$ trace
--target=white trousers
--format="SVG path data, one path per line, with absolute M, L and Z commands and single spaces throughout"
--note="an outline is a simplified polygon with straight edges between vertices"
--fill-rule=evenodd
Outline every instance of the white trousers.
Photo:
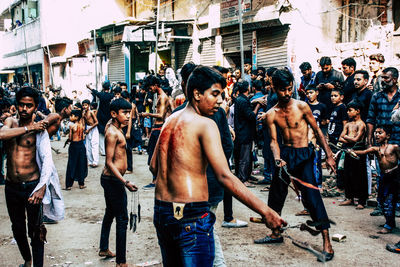
M 105 138 L 104 134 L 99 134 L 99 144 L 100 154 L 103 156 L 105 156 Z
M 97 126 L 90 131 L 86 137 L 86 143 L 85 143 L 88 162 L 91 165 L 98 165 L 99 159 L 99 134 Z

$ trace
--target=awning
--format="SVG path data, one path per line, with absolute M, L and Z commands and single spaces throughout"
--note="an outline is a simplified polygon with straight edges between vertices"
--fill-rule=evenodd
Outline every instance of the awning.
M 13 74 L 16 72 L 13 70 L 0 70 L 0 74 Z
M 2 0 L 0 4 L 0 15 L 3 15 L 8 12 L 9 9 L 14 7 L 15 6 L 22 1 L 20 0 Z
M 154 42 L 156 41 L 156 37 L 153 29 L 147 29 L 143 27 L 139 26 L 125 26 L 124 29 L 122 40 L 122 42 Z

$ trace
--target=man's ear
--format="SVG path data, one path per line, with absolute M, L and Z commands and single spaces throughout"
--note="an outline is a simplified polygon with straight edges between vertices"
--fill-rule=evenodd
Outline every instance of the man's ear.
M 193 91 L 193 95 L 195 100 L 198 101 L 200 100 L 200 93 L 198 89 L 194 89 Z
M 110 113 L 112 118 L 116 118 L 118 114 L 114 111 L 111 111 Z

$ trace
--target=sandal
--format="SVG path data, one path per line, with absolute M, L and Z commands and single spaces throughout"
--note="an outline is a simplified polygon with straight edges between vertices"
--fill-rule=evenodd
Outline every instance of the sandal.
M 79 188 L 80 189 L 84 189 L 88 187 L 84 185 L 80 185 Z
M 384 227 L 384 228 L 377 232 L 379 234 L 387 234 L 392 233 L 392 230 Z
M 357 210 L 361 210 L 365 208 L 365 206 L 360 204 L 359 203 L 356 207 Z
M 268 192 L 270 189 L 270 187 L 268 186 L 266 186 L 259 191 L 261 192 Z
M 296 213 L 295 216 L 306 216 L 310 215 L 309 211 L 307 210 L 303 210 L 301 211 Z
M 63 190 L 68 191 L 69 191 L 73 188 L 71 187 L 65 187 L 67 188 L 63 188 Z

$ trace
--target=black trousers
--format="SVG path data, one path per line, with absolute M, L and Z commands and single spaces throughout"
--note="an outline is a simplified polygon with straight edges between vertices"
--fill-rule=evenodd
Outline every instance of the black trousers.
M 66 175 L 66 187 L 72 187 L 74 180 L 78 181 L 78 185 L 84 185 L 84 180 L 88 174 L 88 163 L 86 153 L 86 148 L 83 141 L 72 141 L 69 147 L 68 152 L 68 159 Z
M 313 171 L 314 153 L 313 147 L 298 148 L 294 148 L 286 146 L 281 146 L 281 157 L 287 164 L 288 171 L 291 175 L 300 179 L 303 181 L 311 184 L 317 186 Z M 316 228 L 320 230 L 329 228 L 328 216 L 323 203 L 319 190 L 309 188 L 295 182 L 297 187 L 301 191 L 302 201 L 304 206 L 310 213 L 311 217 L 314 222 L 321 222 L 321 225 Z M 288 184 L 290 183 L 290 179 L 283 170 L 281 174 L 286 183 L 279 178 L 279 169 L 277 167 L 271 184 L 268 201 L 268 206 L 280 214 L 283 208 L 286 197 L 288 193 Z
M 101 185 L 104 189 L 104 193 L 106 208 L 102 223 L 100 243 L 100 250 L 104 251 L 109 248 L 109 237 L 112 223 L 114 218 L 116 219 L 116 263 L 126 263 L 126 236 L 128 221 L 127 200 L 127 196 L 124 184 L 116 178 L 111 176 L 102 175 L 101 176 Z
M 243 182 L 248 181 L 250 177 L 252 169 L 252 143 L 244 144 L 239 144 L 235 143 L 234 146 L 234 150 L 235 170 L 236 176 Z
M 233 198 L 230 192 L 229 191 L 224 189 L 223 207 L 224 209 L 224 221 L 229 222 L 233 220 Z
M 358 198 L 358 203 L 365 206 L 368 195 L 368 182 L 366 160 L 366 156 L 361 154 L 359 160 L 353 158 L 346 153 L 344 164 L 344 179 L 345 195 L 347 199 Z
M 33 259 L 33 267 L 39 267 L 43 266 L 44 244 L 40 239 L 39 232 L 40 228 L 39 227 L 42 221 L 40 210 L 42 205 L 37 205 L 29 204 L 28 199 L 36 186 L 39 182 L 39 180 L 29 182 L 23 183 L 12 183 L 6 180 L 5 191 L 5 195 L 7 207 L 12 226 L 13 235 L 16 241 L 21 254 L 24 260 L 28 261 L 32 260 L 32 257 L 27 237 L 26 228 L 26 216 L 28 221 L 28 235 L 31 240 Z

